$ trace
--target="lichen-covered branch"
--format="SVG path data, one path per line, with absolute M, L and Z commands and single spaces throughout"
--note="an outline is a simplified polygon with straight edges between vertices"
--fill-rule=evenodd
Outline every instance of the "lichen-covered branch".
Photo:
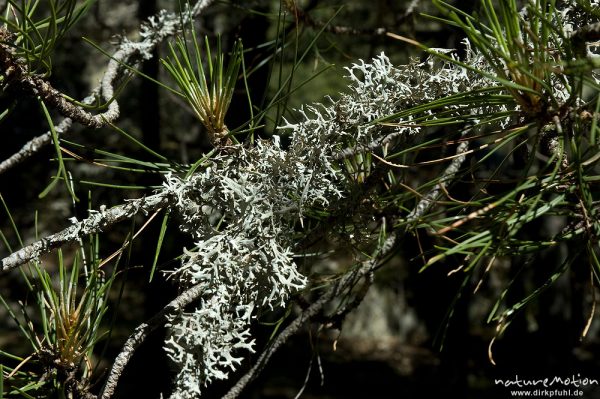
M 573 40 L 587 42 L 596 41 L 600 40 L 600 21 L 592 24 L 586 25 L 574 31 L 570 38 Z
M 421 126 L 404 121 L 391 128 L 374 122 L 378 119 L 402 109 L 472 87 L 489 86 L 489 80 L 472 75 L 450 63 L 443 63 L 432 68 L 416 61 L 397 68 L 393 67 L 386 55 L 382 54 L 370 63 L 361 62 L 349 68 L 350 92 L 331 104 L 308 106 L 299 112 L 304 116 L 298 124 L 286 123 L 281 129 L 290 131 L 290 145 L 284 148 L 276 135 L 271 141 L 258 141 L 254 147 L 232 146 L 203 165 L 197 173 L 185 180 L 173 175 L 167 177 L 165 188 L 175 199 L 173 205 L 181 216 L 180 229 L 191 235 L 195 243 L 194 250 L 184 250 L 181 266 L 172 272 L 184 287 L 202 284 L 206 289 L 197 307 L 181 313 L 169 323 L 169 333 L 165 349 L 169 357 L 179 369 L 172 399 L 190 399 L 199 397 L 203 386 L 215 380 L 227 378 L 230 370 L 235 370 L 241 362 L 240 351 L 253 351 L 254 341 L 249 330 L 256 310 L 285 305 L 290 295 L 303 289 L 308 281 L 297 269 L 293 257 L 295 249 L 294 233 L 308 211 L 317 207 L 326 208 L 346 194 L 355 183 L 339 169 L 340 154 L 345 154 L 345 148 L 377 150 L 371 143 L 397 145 L 396 139 L 421 134 Z M 450 167 L 456 169 L 463 158 L 459 157 Z
M 84 99 L 83 103 L 89 105 L 95 101 L 98 94 L 108 103 L 108 110 L 98 114 L 92 114 L 81 107 L 68 101 L 62 93 L 52 87 L 49 82 L 28 72 L 25 66 L 14 57 L 12 49 L 7 44 L 0 44 L 0 62 L 2 69 L 11 71 L 11 83 L 18 86 L 32 95 L 39 96 L 50 105 L 67 117 L 58 125 L 56 130 L 59 135 L 67 133 L 74 121 L 92 128 L 98 128 L 119 118 L 120 111 L 118 102 L 115 97 L 115 82 L 126 70 L 123 65 L 134 63 L 152 58 L 154 48 L 167 38 L 177 33 L 183 25 L 189 23 L 189 18 L 197 16 L 215 0 L 198 0 L 189 12 L 183 12 L 183 17 L 178 13 L 169 13 L 163 10 L 143 24 L 140 30 L 142 40 L 135 42 L 125 39 L 111 58 L 99 86 L 93 89 L 91 95 Z M 46 145 L 52 142 L 51 132 L 46 132 L 25 144 L 19 151 L 0 163 L 0 173 L 3 173 L 30 157 Z
M 0 274 L 9 271 L 30 261 L 35 260 L 44 254 L 48 253 L 54 249 L 76 241 L 81 238 L 87 235 L 101 232 L 114 224 L 132 217 L 141 212 L 148 213 L 159 209 L 168 205 L 170 198 L 168 192 L 162 192 L 154 195 L 128 201 L 126 204 L 116 206 L 106 210 L 93 212 L 91 216 L 81 221 L 76 221 L 69 227 L 57 233 L 53 234 L 20 249 L 1 260 L 0 267 Z
M 28 142 L 18 151 L 0 163 L 0 174 L 5 172 L 16 166 L 30 157 L 52 142 L 52 135 L 50 131 L 45 133 L 32 139 Z M 68 132 L 72 125 L 72 119 L 68 118 L 64 118 L 55 128 L 57 135 L 61 135 Z M 87 104 L 86 100 L 82 101 Z
M 355 282 L 373 272 L 388 255 L 392 252 L 396 245 L 398 240 L 398 236 L 396 232 L 392 232 L 377 250 L 377 254 L 371 259 L 364 262 L 359 268 L 349 271 L 337 282 L 332 285 L 323 295 L 307 308 L 283 330 L 263 352 L 259 357 L 251 369 L 242 377 L 237 382 L 223 397 L 223 399 L 233 399 L 238 397 L 242 391 L 258 374 L 263 369 L 274 353 L 308 321 L 319 313 L 332 300 L 339 297 L 341 293 Z

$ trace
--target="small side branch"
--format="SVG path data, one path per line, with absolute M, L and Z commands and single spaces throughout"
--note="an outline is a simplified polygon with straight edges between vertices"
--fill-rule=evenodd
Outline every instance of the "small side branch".
M 450 164 L 444 171 L 439 179 L 437 184 L 422 198 L 406 218 L 406 222 L 414 222 L 424 215 L 439 197 L 443 187 L 448 181 L 452 180 L 462 165 L 466 158 L 466 152 L 468 148 L 468 141 L 462 141 L 458 147 L 456 153 L 461 155 L 454 158 Z
M 570 39 L 574 47 L 575 52 L 578 57 L 585 58 L 589 57 L 588 50 L 588 43 L 598 41 L 600 40 L 600 22 L 584 26 L 574 31 L 571 35 Z
M 13 253 L 3 259 L 0 264 L 0 273 L 4 273 L 35 259 L 44 254 L 48 253 L 54 249 L 75 241 L 87 235 L 100 232 L 114 224 L 132 217 L 140 212 L 149 213 L 165 206 L 169 203 L 169 193 L 162 192 L 151 196 L 132 200 L 122 205 L 116 206 L 102 212 L 95 212 L 90 217 L 78 222 L 73 223 L 71 226 L 57 233 L 51 235 L 29 245 Z
M 188 305 L 198 299 L 204 291 L 204 285 L 200 284 L 187 290 L 172 301 L 159 312 L 146 322 L 138 326 L 125 343 L 121 351 L 116 358 L 113 364 L 112 368 L 101 393 L 98 397 L 100 399 L 110 399 L 114 393 L 120 377 L 128 363 L 139 346 L 143 343 L 150 333 L 166 323 L 171 316 L 175 316 L 180 312 Z
M 47 80 L 31 72 L 26 65 L 14 52 L 13 48 L 3 40 L 0 44 L 0 68 L 5 72 L 6 84 L 14 87 L 34 97 L 39 97 L 47 104 L 56 109 L 70 120 L 92 128 L 100 128 L 108 121 L 115 120 L 119 115 L 119 107 L 116 101 L 111 102 L 106 112 L 95 115 L 87 111 L 82 107 L 67 100 L 63 94 L 52 86 Z M 109 68 L 104 76 L 102 87 L 104 101 L 110 101 L 114 95 L 113 82 L 117 75 L 116 71 L 109 63 Z M 0 37 L 9 37 L 10 35 L 5 28 L 0 28 Z M 91 98 L 85 101 L 90 104 L 95 100 Z
M 0 163 L 0 174 L 5 172 L 24 161 L 42 149 L 52 141 L 52 133 L 49 131 L 37 137 L 36 137 L 28 142 L 18 151 Z M 65 133 L 72 127 L 72 120 L 69 118 L 65 118 L 55 127 L 55 131 L 59 136 Z

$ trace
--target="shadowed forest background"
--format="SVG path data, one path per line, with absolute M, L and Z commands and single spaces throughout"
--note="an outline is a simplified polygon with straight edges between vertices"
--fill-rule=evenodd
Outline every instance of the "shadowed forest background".
M 450 396 L 460 398 L 509 398 L 508 389 L 494 385 L 494 378 L 576 376 L 600 378 L 600 323 L 594 319 L 585 338 L 581 337 L 599 290 L 590 287 L 588 258 L 576 259 L 554 284 L 532 301 L 493 345 L 494 366 L 488 356 L 488 347 L 496 332 L 496 324 L 486 320 L 492 306 L 510 282 L 506 302 L 517 301 L 548 281 L 549 271 L 557 269 L 568 254 L 565 243 L 525 256 L 499 257 L 489 272 L 479 271 L 470 276 L 470 283 L 484 278 L 476 294 L 465 286 L 465 274 L 449 272 L 461 266 L 462 257 L 450 256 L 421 272 L 429 248 L 436 246 L 436 238 L 425 234 L 405 234 L 392 258 L 374 275 L 374 283 L 359 306 L 338 325 L 308 324 L 277 353 L 261 374 L 242 394 L 243 398 L 294 398 L 307 381 L 301 398 L 406 398 Z M 414 39 L 432 48 L 456 48 L 460 56 L 463 32 L 420 14 L 440 15 L 429 1 L 356 0 L 348 1 L 253 1 L 213 3 L 199 18 L 199 34 L 214 38 L 220 33 L 223 49 L 230 50 L 238 37 L 243 40 L 248 91 L 239 80 L 225 124 L 232 130 L 249 120 L 248 95 L 254 104 L 265 104 L 276 97 L 282 80 L 293 72 L 290 95 L 271 109 L 258 136 L 269 138 L 285 118 L 293 121 L 300 105 L 323 101 L 326 95 L 337 98 L 347 85 L 345 68 L 360 59 L 367 61 L 384 51 L 394 65 L 407 63 L 410 57 L 426 59 L 420 49 L 386 35 L 387 31 Z M 149 155 L 110 126 L 93 130 L 75 124 L 63 147 L 84 161 L 71 162 L 69 153 L 62 152 L 77 184 L 78 203 L 73 204 L 61 183 L 44 198 L 38 196 L 55 174 L 55 149 L 50 145 L 15 168 L 0 174 L 0 193 L 13 218 L 0 211 L 0 228 L 10 244 L 18 248 L 18 239 L 11 226 L 15 223 L 25 243 L 67 227 L 69 217 L 86 218 L 90 209 L 121 203 L 124 198 L 139 198 L 164 182 L 159 173 L 136 173 L 99 166 L 94 148 L 144 159 Z M 176 283 L 159 273 L 177 265 L 182 246 L 193 247 L 192 239 L 178 231 L 176 223 L 168 226 L 154 278 L 148 282 L 148 270 L 154 261 L 161 217 L 148 224 L 123 253 L 120 275 L 113 286 L 107 323 L 114 323 L 109 339 L 101 340 L 94 351 L 100 370 L 107 369 L 133 329 L 163 308 L 179 292 Z M 90 42 L 112 55 L 117 35 L 136 35 L 141 22 L 162 8 L 176 10 L 176 2 L 153 0 L 98 0 L 58 44 L 52 56 L 52 85 L 72 98 L 83 99 L 96 84 L 109 58 Z M 119 87 L 121 114 L 115 125 L 156 151 L 181 164 L 193 163 L 212 147 L 186 102 L 135 72 Z M 115 394 L 119 398 L 157 398 L 169 389 L 173 373 L 162 348 L 166 332 L 162 327 L 152 334 L 133 357 Z M 49 129 L 36 99 L 8 91 L 0 97 L 0 109 L 11 108 L 10 115 L 0 123 L 0 161 L 18 151 L 24 143 Z M 0 307 L 0 350 L 27 355 L 30 349 L 4 307 Z M 318 270 L 333 270 L 348 262 L 348 253 L 324 239 L 306 237 L 306 248 L 325 253 L 331 248 L 336 254 L 311 261 Z M 104 235 L 99 250 L 101 259 L 120 249 L 126 236 L 146 220 L 124 221 Z M 12 307 L 30 296 L 20 273 L 15 270 L 0 277 L 0 292 Z M 259 317 L 253 328 L 259 350 L 267 343 L 285 309 Z M 529 222 L 519 234 L 551 237 L 565 222 L 558 217 Z M 162 82 L 170 80 L 159 60 L 169 55 L 165 43 L 157 48 L 157 56 L 138 67 L 143 74 Z M 204 389 L 203 398 L 220 397 L 261 351 L 245 358 L 241 368 L 226 381 L 214 383 Z M 403 172 L 406 185 L 413 187 L 440 172 L 436 165 Z M 461 1 L 454 4 L 469 13 L 477 9 L 479 2 Z M 590 386 L 584 392 L 584 398 L 600 398 L 600 386 Z M 517 176 L 523 166 L 514 161 L 504 174 Z M 503 181 L 488 185 L 487 192 L 502 191 Z M 460 182 L 452 189 L 455 196 L 468 191 Z M 73 257 L 74 247 L 63 248 L 65 258 Z M 282 50 L 274 52 L 278 40 L 289 44 Z M 98 372 L 95 389 L 101 388 L 103 374 Z M 57 256 L 50 254 L 43 259 L 51 265 Z M 0 244 L 0 258 L 11 253 Z M 294 59 L 307 50 L 306 56 L 296 65 Z M 466 161 L 473 162 L 484 155 L 476 153 Z M 347 234 L 348 246 L 353 246 L 353 234 Z M 488 161 L 491 175 L 496 158 Z

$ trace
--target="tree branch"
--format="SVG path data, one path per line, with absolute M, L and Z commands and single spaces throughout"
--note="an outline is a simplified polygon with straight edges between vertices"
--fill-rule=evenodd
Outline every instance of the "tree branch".
M 99 128 L 105 123 L 102 119 L 103 115 L 93 115 L 79 106 L 74 104 L 66 99 L 62 93 L 52 87 L 50 83 L 40 76 L 29 70 L 24 60 L 20 59 L 12 44 L 17 39 L 4 27 L 0 27 L 0 69 L 3 71 L 5 80 L 5 87 L 15 86 L 20 90 L 35 97 L 39 97 L 52 107 L 57 109 L 64 115 L 88 127 Z M 108 118 L 116 118 L 118 115 L 118 106 L 114 100 L 104 115 Z M 108 90 L 104 95 L 106 101 L 112 98 L 113 94 L 112 85 L 112 80 L 115 74 L 113 73 L 108 76 L 112 79 L 105 85 Z
M 596 41 L 600 40 L 600 22 L 584 26 L 574 31 L 571 36 L 571 40 L 586 42 Z
M 102 391 L 98 397 L 100 399 L 110 399 L 114 393 L 120 377 L 129 361 L 137 349 L 145 340 L 149 334 L 168 321 L 170 316 L 173 316 L 181 312 L 183 308 L 199 298 L 204 291 L 205 287 L 203 284 L 199 284 L 185 291 L 167 305 L 158 313 L 146 322 L 139 325 L 129 337 L 125 343 L 121 351 L 117 356 Z
M 448 181 L 452 180 L 462 165 L 466 158 L 465 152 L 467 151 L 469 142 L 467 141 L 463 141 L 458 146 L 455 154 L 462 154 L 462 155 L 455 157 L 450 164 L 444 171 L 439 179 L 437 184 L 423 197 L 408 215 L 406 218 L 406 222 L 410 223 L 415 221 L 425 214 L 425 213 L 435 202 L 439 196 L 443 185 Z M 466 133 L 463 133 L 463 138 Z
M 95 211 L 90 217 L 78 222 L 73 223 L 70 227 L 42 239 L 19 250 L 2 259 L 0 266 L 0 273 L 4 273 L 28 262 L 36 259 L 40 256 L 66 244 L 77 241 L 81 237 L 103 231 L 106 228 L 116 223 L 130 218 L 140 212 L 148 213 L 168 205 L 170 198 L 170 194 L 165 191 L 148 197 L 144 197 L 128 201 L 126 204 L 116 206 L 101 212 Z
M 12 84 L 16 84 L 31 95 L 38 96 L 65 115 L 66 119 L 60 122 L 56 130 L 58 134 L 66 134 L 74 121 L 91 128 L 99 128 L 117 119 L 120 114 L 119 104 L 114 97 L 114 83 L 124 69 L 123 65 L 136 60 L 147 60 L 152 58 L 154 48 L 168 37 L 175 34 L 192 18 L 198 15 L 215 0 L 199 0 L 192 8 L 188 14 L 184 12 L 183 18 L 177 13 L 167 13 L 163 11 L 150 18 L 147 23 L 142 26 L 143 40 L 136 42 L 125 40 L 111 58 L 99 86 L 93 89 L 91 94 L 81 102 L 88 105 L 93 104 L 97 95 L 101 93 L 104 101 L 109 102 L 108 108 L 105 112 L 95 115 L 88 112 L 83 108 L 68 101 L 62 93 L 55 89 L 45 80 L 40 77 L 30 74 L 25 65 L 16 60 L 11 48 L 5 44 L 0 44 L 0 62 L 6 71 L 8 67 L 12 67 Z M 51 132 L 46 132 L 25 144 L 19 151 L 0 163 L 0 174 L 22 162 L 34 154 L 46 145 L 52 142 Z

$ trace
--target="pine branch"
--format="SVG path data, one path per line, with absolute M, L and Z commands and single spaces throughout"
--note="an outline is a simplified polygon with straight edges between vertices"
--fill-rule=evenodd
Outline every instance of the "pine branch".
M 15 58 L 10 47 L 5 44 L 0 44 L 0 65 L 4 71 L 12 71 L 11 83 L 18 86 L 31 95 L 41 97 L 48 104 L 60 111 L 67 118 L 58 124 L 56 131 L 60 135 L 67 134 L 73 121 L 92 128 L 98 128 L 116 120 L 120 114 L 119 104 L 114 97 L 115 93 L 114 83 L 126 70 L 123 65 L 130 63 L 136 63 L 141 60 L 148 60 L 152 58 L 154 48 L 167 38 L 179 32 L 183 25 L 189 23 L 189 19 L 197 16 L 215 0 L 200 0 L 192 8 L 189 13 L 184 12 L 183 17 L 178 13 L 167 13 L 163 10 L 151 18 L 140 29 L 143 39 L 137 42 L 125 40 L 111 58 L 99 86 L 93 89 L 91 95 L 85 98 L 82 102 L 90 106 L 95 100 L 97 95 L 101 93 L 104 101 L 109 102 L 108 108 L 105 112 L 94 115 L 86 111 L 82 107 L 69 102 L 62 93 L 52 87 L 45 79 L 29 74 L 25 65 Z M 0 175 L 30 157 L 44 147 L 52 142 L 51 132 L 46 132 L 25 144 L 19 151 L 0 163 Z
M 571 40 L 585 42 L 597 41 L 600 40 L 600 22 L 597 23 L 586 25 L 574 31 L 571 36 Z
M 16 40 L 5 27 L 0 27 L 0 69 L 4 71 L 5 87 L 15 89 L 35 97 L 41 98 L 45 103 L 58 110 L 62 114 L 83 125 L 94 128 L 99 128 L 105 124 L 103 118 L 114 119 L 119 115 L 118 106 L 115 100 L 110 105 L 108 111 L 103 114 L 94 115 L 86 111 L 81 107 L 67 100 L 63 94 L 52 86 L 47 80 L 29 70 L 24 60 L 19 58 L 11 44 Z M 108 89 L 103 93 L 106 101 L 112 98 L 114 91 L 112 87 L 112 81 L 107 81 L 102 87 Z M 109 77 L 114 78 L 116 74 L 112 72 Z
M 419 202 L 409 214 L 406 219 L 407 222 L 412 222 L 416 221 L 428 211 L 438 198 L 443 186 L 453 179 L 465 160 L 466 158 L 465 152 L 467 151 L 469 142 L 467 141 L 463 141 L 459 145 L 455 153 L 460 156 L 455 157 L 447 168 L 445 169 L 437 183 Z M 463 132 L 462 138 L 464 137 L 466 132 Z
M 0 273 L 4 273 L 28 262 L 36 259 L 45 254 L 50 252 L 54 249 L 76 241 L 84 236 L 104 231 L 107 228 L 119 222 L 130 218 L 141 212 L 148 213 L 159 209 L 169 204 L 170 197 L 169 193 L 165 191 L 154 195 L 137 199 L 131 200 L 125 204 L 116 206 L 101 212 L 95 212 L 88 218 L 74 223 L 69 227 L 59 232 L 46 237 L 27 246 L 11 254 L 3 259 L 0 264 Z

